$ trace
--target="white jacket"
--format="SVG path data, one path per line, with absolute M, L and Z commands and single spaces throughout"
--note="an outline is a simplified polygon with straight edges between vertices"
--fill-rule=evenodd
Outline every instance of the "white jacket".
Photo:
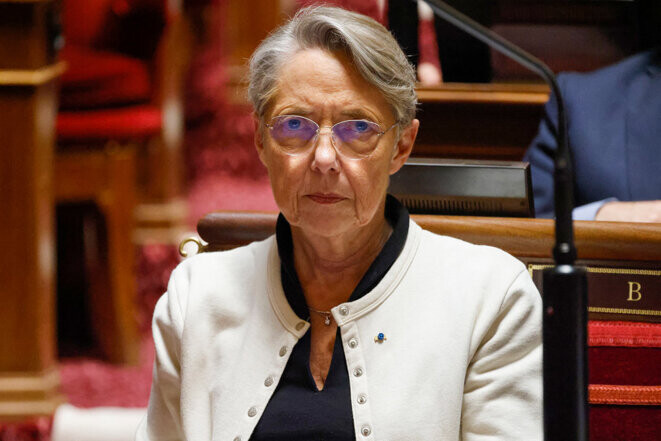
M 399 441 L 404 440 L 528 440 L 542 440 L 541 321 L 541 299 L 523 264 L 502 251 L 427 232 L 411 221 L 405 247 L 389 271 L 374 289 L 360 299 L 333 307 L 332 314 L 340 328 L 350 382 L 352 411 L 357 440 Z M 148 415 L 138 429 L 137 440 L 248 441 L 277 384 L 293 347 L 310 325 L 297 317 L 288 304 L 280 280 L 280 261 L 274 236 L 266 240 L 230 251 L 201 254 L 185 261 L 174 270 L 167 291 L 155 308 L 153 327 L 156 357 Z M 387 339 L 378 344 L 374 339 L 381 332 Z

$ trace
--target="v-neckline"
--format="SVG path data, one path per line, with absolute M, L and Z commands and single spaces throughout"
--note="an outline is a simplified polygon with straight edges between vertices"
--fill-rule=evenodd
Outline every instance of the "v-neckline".
M 333 347 L 333 351 L 331 355 L 331 360 L 322 389 L 319 389 L 317 385 L 311 370 L 310 358 L 311 352 L 311 330 L 308 330 L 306 337 L 307 349 L 307 364 L 306 362 L 308 380 L 311 387 L 315 393 L 320 393 L 327 389 L 328 383 L 336 367 L 338 356 L 338 351 L 343 349 L 341 345 L 341 339 L 340 328 L 338 326 Z

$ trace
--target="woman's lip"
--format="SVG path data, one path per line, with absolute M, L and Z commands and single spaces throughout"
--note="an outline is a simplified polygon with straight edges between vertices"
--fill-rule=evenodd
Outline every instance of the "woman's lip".
M 308 195 L 309 198 L 318 203 L 325 204 L 332 204 L 338 202 L 346 198 L 336 194 L 330 194 L 316 193 Z

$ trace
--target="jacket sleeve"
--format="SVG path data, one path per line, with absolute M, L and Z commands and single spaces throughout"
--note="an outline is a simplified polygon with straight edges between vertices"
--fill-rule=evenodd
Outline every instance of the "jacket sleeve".
M 555 217 L 554 208 L 554 158 L 558 148 L 556 137 L 558 126 L 557 111 L 557 100 L 555 95 L 551 94 L 545 106 L 543 116 L 536 136 L 533 140 L 524 156 L 523 160 L 530 163 L 534 198 L 535 215 L 539 218 L 551 218 Z M 580 88 L 574 79 L 576 74 L 564 73 L 557 76 L 558 84 L 565 100 L 568 129 L 568 137 L 570 150 L 575 149 L 580 149 L 581 145 L 572 144 L 571 132 L 572 118 L 573 113 L 571 106 L 573 96 L 576 103 L 581 104 L 576 98 Z M 572 215 L 575 220 L 593 220 L 597 210 L 585 204 L 575 207 Z M 578 196 L 576 187 L 573 196 Z M 574 163 L 574 173 L 577 169 Z M 610 198 L 605 201 L 616 200 Z
M 165 441 L 184 440 L 180 409 L 181 365 L 181 339 L 183 327 L 183 315 L 177 292 L 174 273 L 170 280 L 167 292 L 159 300 L 155 308 L 152 327 L 155 349 L 155 359 L 152 384 L 147 415 L 140 424 L 136 436 L 136 441 Z
M 490 325 L 468 368 L 465 380 L 461 422 L 462 440 L 467 441 L 519 440 L 530 441 L 543 440 L 542 399 L 542 341 L 541 332 L 542 310 L 541 298 L 525 268 L 518 275 L 507 291 L 497 315 Z
M 523 160 L 530 163 L 534 198 L 535 217 L 550 218 L 554 217 L 554 189 L 553 184 L 554 158 L 558 147 L 556 142 L 557 124 L 557 103 L 555 97 L 552 93 L 545 106 L 543 116 L 539 126 L 538 132 L 524 156 Z M 557 80 L 561 84 L 561 76 Z

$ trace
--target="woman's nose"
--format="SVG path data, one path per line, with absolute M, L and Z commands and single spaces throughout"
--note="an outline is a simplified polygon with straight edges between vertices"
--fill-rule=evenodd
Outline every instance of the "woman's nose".
M 314 156 L 312 166 L 315 169 L 323 173 L 338 171 L 339 165 L 337 159 L 337 153 L 332 140 L 332 134 L 331 129 L 327 127 L 324 127 L 319 130 L 316 141 L 316 144 L 314 148 Z

